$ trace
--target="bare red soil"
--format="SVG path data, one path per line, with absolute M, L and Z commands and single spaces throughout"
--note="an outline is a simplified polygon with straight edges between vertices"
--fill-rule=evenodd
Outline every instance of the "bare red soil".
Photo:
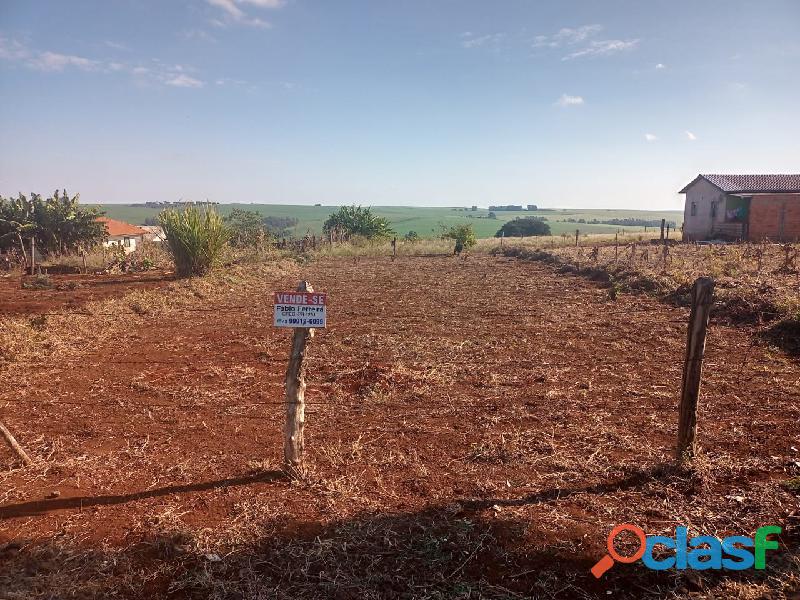
M 140 273 L 120 274 L 116 275 L 92 274 L 82 275 L 78 274 L 48 275 L 52 288 L 48 289 L 25 288 L 22 284 L 33 285 L 34 278 L 27 276 L 11 275 L 0 278 L 0 315 L 35 314 L 79 306 L 87 302 L 122 296 L 134 290 L 150 289 L 166 285 L 173 278 L 171 274 L 156 270 Z
M 606 289 L 578 277 L 560 275 L 541 264 L 478 255 L 462 261 L 450 257 L 319 261 L 303 267 L 301 276 L 329 295 L 329 328 L 319 331 L 309 347 L 306 442 L 310 477 L 295 483 L 281 477 L 284 375 L 290 332 L 272 328 L 271 291 L 295 288 L 297 275 L 239 289 L 219 308 L 137 318 L 117 337 L 85 348 L 65 363 L 13 368 L 0 382 L 1 416 L 40 463 L 34 468 L 7 472 L 0 480 L 0 585 L 23 597 L 47 596 L 58 585 L 79 597 L 361 597 L 556 598 L 708 595 L 785 594 L 796 588 L 798 496 L 781 484 L 800 474 L 800 367 L 797 360 L 765 347 L 748 329 L 713 325 L 710 332 L 699 421 L 700 458 L 689 468 L 673 465 L 687 310 L 624 294 L 612 302 Z M 765 572 L 723 575 L 710 572 L 650 573 L 638 565 L 618 565 L 598 583 L 588 570 L 605 552 L 605 538 L 614 524 L 634 522 L 650 533 L 670 534 L 678 524 L 689 525 L 694 533 L 750 535 L 765 523 L 784 526 L 783 546 Z M 11 292 L 3 288 L 2 305 L 13 305 Z M 21 293 L 33 307 L 38 293 Z M 46 297 L 50 307 L 63 296 Z

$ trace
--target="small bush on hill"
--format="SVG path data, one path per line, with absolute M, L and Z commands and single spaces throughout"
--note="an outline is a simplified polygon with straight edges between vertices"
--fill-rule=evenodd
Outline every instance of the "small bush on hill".
M 194 206 L 188 206 L 182 211 L 171 209 L 163 210 L 158 217 L 165 234 L 165 243 L 173 259 L 177 274 L 182 277 L 205 274 L 218 262 L 231 233 L 218 213 L 213 208 L 200 209 Z
M 499 237 L 503 236 L 508 237 L 533 236 L 542 236 L 551 235 L 551 230 L 549 225 L 540 218 L 534 217 L 519 218 L 519 217 L 503 224 L 494 237 Z

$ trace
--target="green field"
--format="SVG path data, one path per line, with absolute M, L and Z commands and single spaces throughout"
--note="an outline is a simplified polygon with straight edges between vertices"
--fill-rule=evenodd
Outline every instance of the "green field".
M 598 220 L 603 221 L 615 218 L 634 218 L 652 220 L 666 219 L 681 225 L 683 215 L 681 211 L 655 211 L 600 209 L 541 209 L 537 211 L 496 211 L 496 219 L 487 218 L 489 211 L 483 208 L 473 211 L 468 208 L 376 206 L 374 212 L 389 219 L 395 231 L 401 236 L 413 230 L 421 237 L 436 237 L 442 223 L 447 226 L 465 223 L 472 223 L 478 237 L 493 237 L 504 221 L 518 217 L 537 216 L 546 219 L 554 235 L 565 233 L 572 235 L 578 228 L 582 233 L 613 233 L 620 229 L 631 231 L 642 231 L 643 227 L 619 227 L 611 225 L 564 222 L 568 219 Z M 270 204 L 221 204 L 216 207 L 224 215 L 237 208 L 259 212 L 264 216 L 299 218 L 299 223 L 294 229 L 294 236 L 302 236 L 308 233 L 320 235 L 324 220 L 338 207 L 332 206 L 283 205 Z M 107 216 L 135 224 L 143 224 L 146 218 L 158 216 L 159 209 L 146 207 L 117 204 L 96 205 L 106 212 Z

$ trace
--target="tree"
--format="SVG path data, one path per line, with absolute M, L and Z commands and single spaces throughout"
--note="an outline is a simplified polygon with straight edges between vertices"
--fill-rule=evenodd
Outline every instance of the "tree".
M 412 231 L 407 232 L 404 237 L 404 240 L 413 243 L 419 241 L 420 237 L 417 232 L 412 230 Z
M 341 206 L 337 211 L 330 215 L 323 225 L 323 232 L 328 233 L 333 232 L 348 238 L 358 236 L 370 240 L 378 240 L 390 237 L 395 233 L 386 218 L 373 214 L 370 207 L 352 206 Z
M 474 246 L 477 242 L 476 236 L 472 224 L 454 225 L 443 232 L 442 237 L 444 239 L 453 239 L 456 243 L 456 252 L 459 253 L 461 249 L 468 249 Z
M 70 198 L 66 191 L 56 190 L 52 197 L 43 200 L 39 194 L 32 194 L 30 199 L 20 193 L 17 198 L 0 198 L 0 248 L 18 244 L 26 260 L 25 241 L 34 238 L 37 248 L 44 253 L 65 253 L 96 245 L 106 237 L 105 226 L 96 219 L 104 213 L 94 209 L 85 209 L 79 206 L 79 195 Z
M 291 229 L 297 226 L 299 220 L 294 217 L 282 217 L 268 216 L 263 219 L 264 225 L 268 233 L 277 238 L 290 237 L 292 233 Z
M 496 219 L 497 217 L 495 212 L 491 211 L 489 213 L 488 211 L 487 218 L 490 219 Z
M 494 237 L 500 237 L 504 235 L 506 237 L 529 236 L 540 236 L 551 235 L 550 225 L 538 217 L 531 217 L 519 218 L 519 217 L 503 224 Z
M 230 241 L 233 246 L 240 247 L 254 246 L 264 239 L 266 233 L 262 215 L 258 212 L 246 210 L 238 208 L 234 208 L 223 220 L 230 233 Z

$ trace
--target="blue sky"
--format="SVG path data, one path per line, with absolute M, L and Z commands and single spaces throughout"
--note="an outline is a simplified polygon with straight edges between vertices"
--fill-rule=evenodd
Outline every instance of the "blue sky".
M 88 202 L 127 202 L 186 199 L 231 202 L 453 205 L 536 204 L 543 206 L 661 209 L 682 206 L 677 190 L 699 172 L 800 172 L 800 37 L 800 1 L 727 1 L 409 0 L 117 0 L 77 1 L 0 0 L 0 132 L 0 195 L 66 188 Z

